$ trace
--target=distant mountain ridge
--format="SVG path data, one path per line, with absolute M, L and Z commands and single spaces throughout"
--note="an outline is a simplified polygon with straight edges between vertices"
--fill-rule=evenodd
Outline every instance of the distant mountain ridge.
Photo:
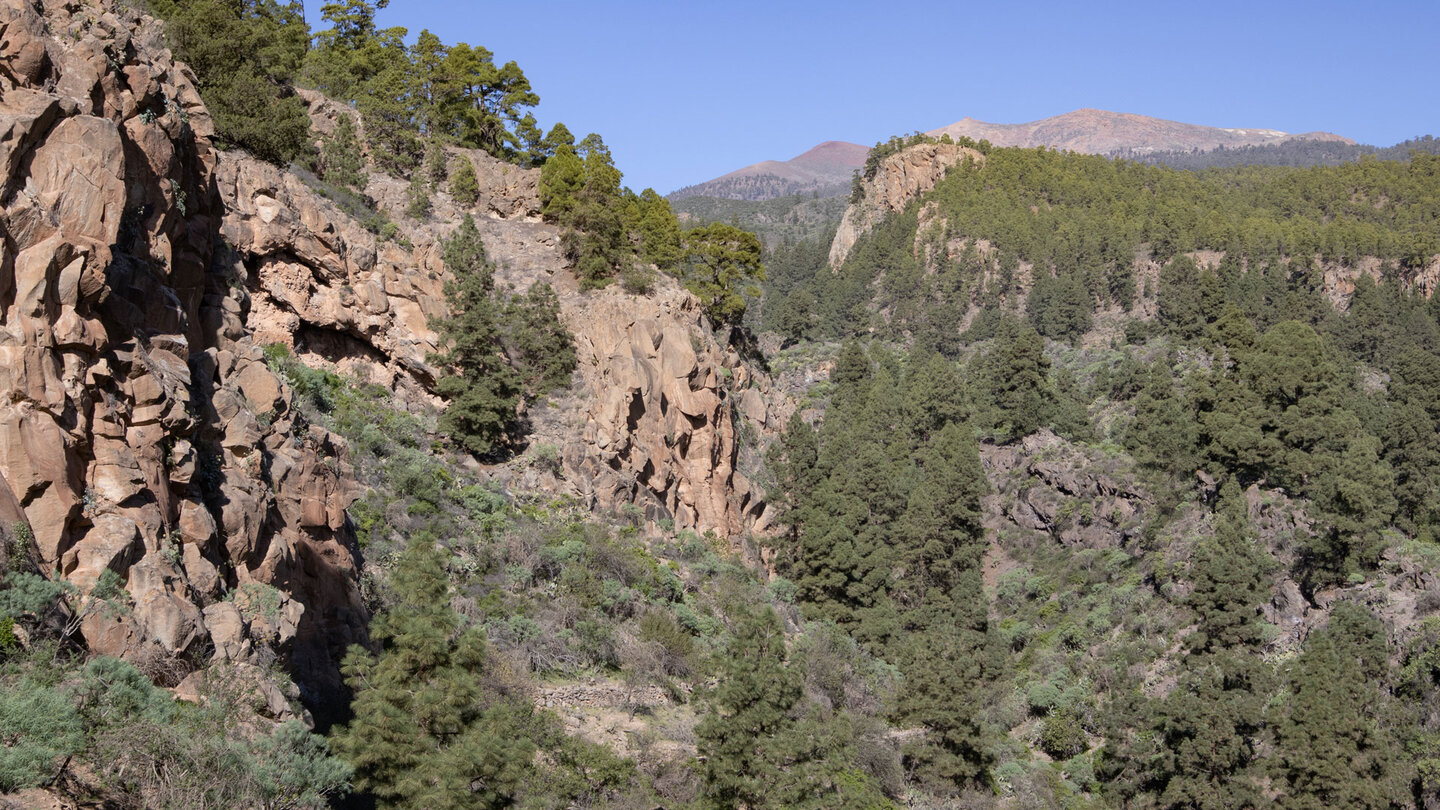
M 870 147 L 842 141 L 826 141 L 798 156 L 786 161 L 767 160 L 729 173 L 715 179 L 680 189 L 668 195 L 673 200 L 696 196 L 755 201 L 815 192 L 824 197 L 840 195 L 848 191 L 853 172 L 864 165 Z
M 1354 145 L 1354 140 L 1328 132 L 1289 133 L 1273 129 L 1209 127 L 1133 114 L 1091 109 L 1082 109 L 1056 116 L 1020 124 L 994 124 L 967 117 L 959 121 L 925 133 L 934 136 L 968 137 L 977 141 L 986 140 L 997 146 L 1030 148 L 1042 146 L 1084 153 L 1141 155 L 1158 152 L 1207 151 L 1222 147 L 1229 148 L 1275 144 L 1293 140 L 1309 140 Z
M 1027 123 L 995 124 L 967 117 L 949 125 L 928 131 L 927 135 L 986 140 L 998 147 L 1045 147 L 1087 153 L 1138 158 L 1153 154 L 1186 153 L 1278 145 L 1298 141 L 1311 141 L 1345 147 L 1356 146 L 1354 140 L 1329 132 L 1290 133 L 1274 129 L 1209 127 L 1134 114 L 1091 109 L 1083 109 Z M 673 201 L 700 196 L 729 200 L 762 201 L 795 195 L 841 196 L 849 192 L 853 172 L 863 167 L 870 148 L 844 141 L 827 141 L 788 161 L 768 160 L 733 171 L 718 178 L 679 189 L 667 196 Z

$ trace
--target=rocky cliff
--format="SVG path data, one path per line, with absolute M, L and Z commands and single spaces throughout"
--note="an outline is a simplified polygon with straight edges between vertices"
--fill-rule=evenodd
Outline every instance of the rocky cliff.
M 526 483 L 582 497 L 596 508 L 614 510 L 632 502 L 645 508 L 655 520 L 674 520 L 675 527 L 735 536 L 755 527 L 764 506 L 737 466 L 740 448 L 735 429 L 737 414 L 761 429 L 775 423 L 760 393 L 769 383 L 715 341 L 695 299 L 668 278 L 658 279 L 653 295 L 632 295 L 615 288 L 584 293 L 566 268 L 558 227 L 539 221 L 538 170 L 524 170 L 469 151 L 451 155 L 472 160 L 486 190 L 472 208 L 461 208 L 443 191 L 436 193 L 432 217 L 423 223 L 406 219 L 405 182 L 375 173 L 366 191 L 397 224 L 410 246 L 378 239 L 295 176 L 241 155 L 221 155 L 217 175 L 226 210 L 222 236 L 245 257 L 250 323 L 260 344 L 281 343 L 307 362 L 389 387 L 413 409 L 439 404 L 427 391 L 437 374 L 426 358 L 437 349 L 430 321 L 446 314 L 440 242 L 467 212 L 476 217 L 500 286 L 520 293 L 543 281 L 558 290 L 562 321 L 575 337 L 580 361 L 574 386 L 531 415 L 537 429 L 531 443 L 556 446 L 564 462 L 559 478 Z
M 736 353 L 711 341 L 694 297 L 672 288 L 649 300 L 658 306 L 637 307 L 635 298 L 616 291 L 592 296 L 581 318 L 566 319 L 582 327 L 576 334 L 580 368 L 577 376 L 586 406 L 581 419 L 569 419 L 575 430 L 563 444 L 565 478 L 597 505 L 613 509 L 629 502 L 644 508 L 652 520 L 673 520 L 675 528 L 714 532 L 729 539 L 768 526 L 761 494 L 738 469 L 741 423 L 749 423 L 753 435 L 779 425 L 779 418 L 771 412 L 768 380 L 752 372 Z
M 282 654 L 314 702 L 338 684 L 337 658 L 348 644 L 365 639 L 366 617 L 357 586 L 360 563 L 345 510 L 357 495 L 343 441 L 299 417 L 288 383 L 265 364 L 263 346 L 284 343 L 305 360 L 385 385 L 412 409 L 434 408 L 431 319 L 446 314 L 438 242 L 464 213 L 442 193 L 425 224 L 402 217 L 404 182 L 375 174 L 367 192 L 399 222 L 397 239 L 381 240 L 294 174 L 213 146 L 211 123 L 188 69 L 166 49 L 159 23 L 118 5 L 0 0 L 0 390 L 0 517 L 10 541 L 27 540 L 32 565 L 78 586 L 72 606 L 90 649 L 135 660 L 164 658 L 180 676 L 212 658 L 247 659 L 264 647 Z M 613 509 L 636 500 L 682 527 L 738 534 L 760 520 L 764 506 L 737 469 L 736 413 L 761 426 L 771 422 L 750 371 L 712 339 L 693 299 L 665 279 L 655 297 L 580 292 L 565 269 L 556 229 L 538 221 L 537 173 L 464 152 L 475 164 L 483 192 L 474 209 L 501 282 L 520 290 L 543 278 L 560 289 L 564 320 L 577 337 L 583 366 L 574 387 L 550 405 L 549 437 L 564 447 L 563 475 L 548 484 Z M 88 595 L 107 570 L 125 590 L 125 610 L 90 610 Z M 307 95 L 318 133 L 344 109 Z
M 335 681 L 335 653 L 364 636 L 365 619 L 356 588 L 356 559 L 348 539 L 345 510 L 353 495 L 345 471 L 345 447 L 325 431 L 294 422 L 288 387 L 266 367 L 250 316 L 244 256 L 225 244 L 221 160 L 210 143 L 211 125 L 187 68 L 172 61 L 157 23 L 120 6 L 0 3 L 0 173 L 0 268 L 4 404 L 0 411 L 0 502 L 18 505 L 22 514 L 8 514 L 13 536 L 33 536 L 32 561 L 77 585 L 83 635 L 93 650 L 134 659 L 163 657 L 196 666 L 208 656 L 245 656 L 252 635 L 263 636 L 289 658 L 300 681 L 319 687 Z M 128 610 L 87 612 L 85 596 L 108 569 L 128 592 Z M 270 593 L 264 617 L 228 597 L 249 587 Z
M 863 185 L 864 199 L 847 207 L 832 244 L 829 259 L 832 269 L 842 265 L 857 239 L 892 213 L 902 211 L 910 201 L 933 189 L 951 167 L 967 160 L 983 165 L 984 156 L 976 150 L 950 143 L 921 143 L 906 148 L 882 160 L 873 176 L 865 180 Z

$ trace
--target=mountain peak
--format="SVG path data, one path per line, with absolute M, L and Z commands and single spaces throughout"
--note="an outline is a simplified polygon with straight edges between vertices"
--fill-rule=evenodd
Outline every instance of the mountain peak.
M 848 185 L 853 171 L 864 165 L 869 148 L 855 143 L 832 140 L 821 143 L 787 161 L 768 160 L 748 166 L 711 180 L 677 190 L 670 195 L 672 200 L 693 196 L 706 196 L 730 199 L 761 200 L 814 192 L 829 196 L 842 192 Z
M 926 133 L 933 136 L 948 135 L 988 141 L 997 146 L 1046 147 L 1097 154 L 1146 153 L 1161 151 L 1207 151 L 1216 148 L 1271 144 L 1295 139 L 1354 142 L 1341 136 L 1323 132 L 1296 134 L 1265 128 L 1219 128 L 1173 121 L 1136 114 L 1088 108 L 1082 108 L 1056 116 L 1019 124 L 994 124 L 968 117 Z

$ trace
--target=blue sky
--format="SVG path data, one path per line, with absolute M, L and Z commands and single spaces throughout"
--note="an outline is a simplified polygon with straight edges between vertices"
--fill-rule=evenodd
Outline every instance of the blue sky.
M 998 123 L 1021 123 L 1089 106 L 1215 126 L 1331 131 L 1381 146 L 1440 129 L 1440 1 L 1399 2 L 1105 2 L 786 2 L 623 2 L 453 3 L 434 0 L 396 0 L 377 16 L 380 25 L 432 30 L 446 42 L 464 41 L 491 49 L 499 62 L 517 60 L 542 99 L 535 113 L 545 128 L 560 120 L 579 136 L 592 131 L 602 134 L 631 187 L 666 192 L 766 159 L 788 159 L 827 139 L 869 144 L 899 133 L 935 128 L 967 116 Z M 311 26 L 325 27 L 312 0 Z

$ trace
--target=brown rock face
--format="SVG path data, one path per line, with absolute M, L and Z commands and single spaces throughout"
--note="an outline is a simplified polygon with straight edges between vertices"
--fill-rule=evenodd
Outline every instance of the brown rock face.
M 298 430 L 291 418 L 289 389 L 266 368 L 248 315 L 243 266 L 233 252 L 217 249 L 224 210 L 215 189 L 226 177 L 208 140 L 212 128 L 187 69 L 173 61 L 156 22 L 119 6 L 0 1 L 0 359 L 0 477 L 0 513 L 31 525 L 42 570 L 56 570 L 86 593 L 107 568 L 120 577 L 133 608 L 127 615 L 87 619 L 82 630 L 93 651 L 129 657 L 165 653 L 187 661 L 212 648 L 229 657 L 249 650 L 250 623 L 216 607 L 229 593 L 251 586 L 278 589 L 287 605 L 288 637 L 282 647 L 300 681 L 315 690 L 338 685 L 334 654 L 365 634 L 344 510 L 352 498 L 339 441 L 318 429 Z M 323 247 L 290 242 L 293 255 Z
M 165 655 L 197 666 L 209 658 L 243 664 L 267 647 L 284 656 L 311 706 L 323 706 L 339 685 L 338 655 L 365 636 L 366 617 L 358 589 L 358 563 L 346 511 L 356 492 L 341 439 L 298 419 L 290 386 L 265 364 L 263 346 L 284 343 L 307 361 L 386 385 L 412 407 L 434 406 L 431 318 L 446 314 L 439 243 L 465 212 L 441 191 L 427 223 L 404 219 L 403 182 L 374 173 L 368 191 L 398 221 L 406 246 L 378 239 L 295 176 L 237 153 L 217 153 L 209 143 L 213 129 L 188 71 L 164 48 L 159 24 L 119 5 L 0 0 L 0 518 L 9 537 L 18 523 L 29 524 L 41 571 L 56 570 L 87 594 L 107 570 L 120 578 L 133 610 L 118 616 L 94 612 L 81 625 L 91 650 L 131 658 Z M 474 209 L 501 284 L 519 291 L 542 279 L 560 290 L 563 318 L 579 342 L 582 368 L 571 393 L 556 395 L 554 443 L 565 448 L 564 479 L 554 483 L 609 509 L 636 502 L 683 527 L 737 534 L 763 518 L 763 503 L 737 469 L 739 414 L 758 430 L 773 422 L 748 370 L 709 335 L 694 300 L 666 279 L 655 297 L 580 292 L 564 267 L 558 230 L 538 221 L 538 171 L 501 164 L 485 154 L 455 152 L 474 163 L 482 193 Z M 349 110 L 308 96 L 318 132 Z
M 864 200 L 847 207 L 831 247 L 829 261 L 833 269 L 842 265 L 857 240 L 889 214 L 903 210 L 910 201 L 933 189 L 951 167 L 969 159 L 978 165 L 984 163 L 984 156 L 975 150 L 948 143 L 922 143 L 907 148 L 882 160 L 873 178 L 864 183 Z
M 1126 477 L 1106 468 L 1108 461 L 1044 429 L 1023 439 L 1019 444 L 1003 446 L 982 445 L 982 459 L 996 491 L 984 499 L 992 530 L 1009 523 L 1031 531 L 1044 532 L 1064 545 L 1094 548 L 1125 547 L 1138 537 L 1141 514 L 1151 505 L 1147 495 L 1124 483 Z M 1004 482 L 1011 479 L 1023 480 L 1023 484 L 1010 493 Z
M 322 359 L 341 371 L 418 396 L 434 376 L 425 359 L 435 348 L 435 337 L 427 322 L 444 313 L 442 267 L 432 239 L 409 252 L 393 242 L 381 241 L 293 175 L 241 154 L 227 153 L 219 156 L 214 180 L 226 208 L 220 234 L 239 255 L 238 282 L 246 289 L 245 327 L 252 331 L 255 344 L 281 343 L 308 359 Z M 264 390 L 259 399 L 268 400 L 272 392 Z M 269 402 L 255 402 L 263 413 Z
M 756 386 L 766 385 L 714 341 L 694 299 L 667 279 L 659 279 L 657 295 L 638 298 L 613 290 L 582 293 L 566 268 L 558 228 L 536 220 L 538 171 L 503 165 L 483 153 L 454 152 L 473 161 L 482 187 L 493 190 L 467 211 L 437 193 L 433 218 L 423 223 L 405 220 L 405 182 L 374 173 L 367 191 L 403 228 L 412 250 L 378 239 L 294 176 L 242 155 L 220 154 L 214 176 L 226 209 L 220 232 L 241 257 L 246 322 L 256 344 L 283 343 L 305 360 L 390 387 L 412 405 L 439 404 L 428 391 L 437 374 L 426 358 L 437 349 L 429 319 L 446 315 L 440 242 L 466 212 L 476 217 L 500 286 L 520 292 L 543 280 L 560 293 L 562 319 L 576 339 L 581 363 L 571 395 L 556 397 L 563 428 L 535 439 L 564 449 L 565 479 L 557 488 L 585 497 L 597 508 L 614 510 L 627 503 L 642 504 L 655 518 L 673 518 L 677 527 L 734 535 L 753 527 L 764 511 L 758 494 L 736 469 L 739 452 L 733 410 L 743 405 L 742 415 L 759 429 L 774 423 Z M 258 415 L 272 409 L 281 392 L 251 372 L 237 372 L 236 390 Z M 243 426 L 234 443 L 248 441 Z
M 596 506 L 613 509 L 629 502 L 644 507 L 650 519 L 673 519 L 676 529 L 713 530 L 723 537 L 734 537 L 747 530 L 764 527 L 764 504 L 760 494 L 736 468 L 739 452 L 736 424 L 741 415 L 762 431 L 772 422 L 757 392 L 769 383 L 752 375 L 733 353 L 724 351 L 709 335 L 693 297 L 672 287 L 644 300 L 610 290 L 590 295 L 581 318 L 577 312 L 570 319 L 577 336 L 579 386 L 585 391 L 582 431 L 563 447 L 565 477 Z

